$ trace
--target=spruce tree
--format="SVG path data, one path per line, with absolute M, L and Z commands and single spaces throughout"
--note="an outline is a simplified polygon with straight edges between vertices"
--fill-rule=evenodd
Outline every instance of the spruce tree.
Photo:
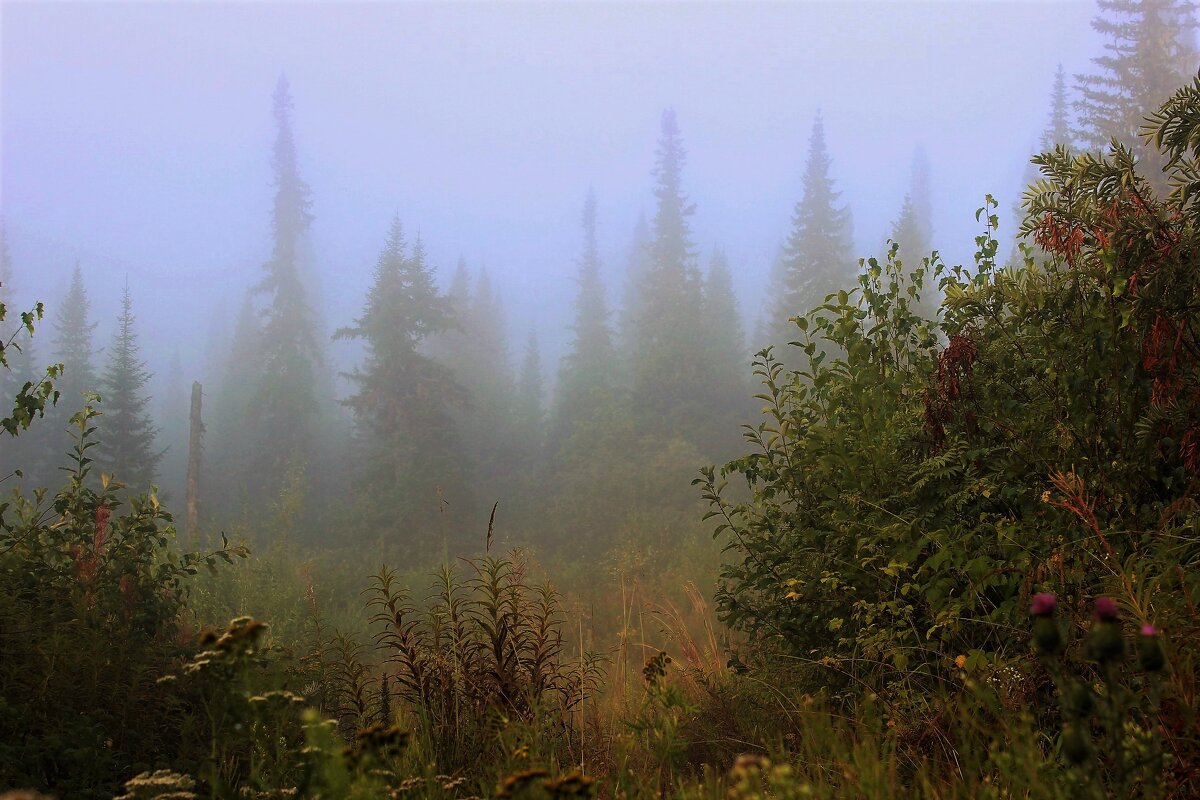
M 718 247 L 712 254 L 704 287 L 703 309 L 705 344 L 705 360 L 709 367 L 707 388 L 708 402 L 711 408 L 709 426 L 719 458 L 733 458 L 743 446 L 740 425 L 750 419 L 752 410 L 750 386 L 746 376 L 750 374 L 750 353 L 745 341 L 745 333 L 733 283 L 729 260 L 724 250 Z
M 53 344 L 56 360 L 64 365 L 64 373 L 59 385 L 62 396 L 60 405 L 69 416 L 84 405 L 83 393 L 97 391 L 98 387 L 93 358 L 93 334 L 96 324 L 90 321 L 91 304 L 84 281 L 81 267 L 77 261 L 73 270 L 71 282 L 67 293 L 61 302 L 53 324 L 54 334 Z
M 706 370 L 702 345 L 702 281 L 696 262 L 688 219 L 695 210 L 683 193 L 681 176 L 686 154 L 673 110 L 663 112 L 655 169 L 657 202 L 649 251 L 649 268 L 643 283 L 634 320 L 635 346 L 632 380 L 633 406 L 642 432 L 677 436 L 698 445 L 707 435 L 699 421 Z
M 230 525 L 252 499 L 252 486 L 248 476 L 256 464 L 258 442 L 253 425 L 255 400 L 254 394 L 260 375 L 262 333 L 251 290 L 244 294 L 232 333 L 228 338 L 229 348 L 224 362 L 215 366 L 221 376 L 214 391 L 205 391 L 206 396 L 214 398 L 211 409 L 205 413 L 208 434 L 205 450 L 213 455 L 209 463 L 222 465 L 220 470 L 211 470 L 205 482 L 210 498 L 216 502 L 205 502 L 206 513 L 216 513 L 218 518 L 210 521 L 218 525 Z
M 519 441 L 529 460 L 526 467 L 532 467 L 532 458 L 538 452 L 543 438 L 545 418 L 544 395 L 545 390 L 540 351 L 536 331 L 531 330 L 525 349 L 516 389 L 515 409 L 515 419 Z
M 465 257 L 460 255 L 448 289 L 446 294 L 453 314 L 455 323 L 459 324 L 466 316 L 470 299 L 470 272 Z
M 796 338 L 796 329 L 790 318 L 805 313 L 824 302 L 826 295 L 848 287 L 853 277 L 852 226 L 849 208 L 837 206 L 840 193 L 835 190 L 830 170 L 832 161 L 827 149 L 822 117 L 819 113 L 813 123 L 804 177 L 802 198 L 795 204 L 791 231 L 785 246 L 776 285 L 772 287 L 772 330 L 771 343 L 780 346 Z M 786 358 L 787 353 L 780 351 L 777 356 Z
M 258 490 L 273 495 L 281 489 L 289 472 L 307 467 L 311 457 L 310 444 L 315 437 L 318 402 L 316 394 L 316 369 L 320 359 L 316 322 L 309 306 L 300 261 L 301 243 L 312 221 L 310 190 L 299 174 L 293 128 L 293 102 L 287 79 L 281 77 L 275 90 L 273 107 L 277 130 L 273 153 L 275 194 L 272 217 L 273 251 L 265 266 L 265 276 L 255 289 L 268 297 L 260 340 L 261 375 L 257 380 L 253 413 L 257 451 L 253 469 L 247 478 Z
M 1068 101 L 1065 72 L 1061 63 L 1057 66 L 1051 94 L 1050 107 L 1047 123 L 1039 144 L 1042 151 L 1053 150 L 1056 145 L 1074 146 L 1074 136 L 1070 115 L 1070 105 Z
M 783 290 L 787 269 L 787 249 L 785 244 L 780 244 L 770 263 L 768 271 L 766 296 L 757 317 L 751 336 L 752 352 L 756 353 L 767 345 L 780 346 L 796 337 L 794 329 L 786 331 L 787 338 L 779 341 L 780 327 L 776 318 L 778 302 L 777 295 Z
M 501 295 L 493 287 L 487 268 L 481 268 L 475 282 L 464 326 L 467 334 L 467 368 L 470 374 L 467 380 L 477 398 L 505 406 L 510 405 L 513 383 L 507 339 L 506 320 Z
M 929 167 L 922 151 L 918 150 L 914 157 L 910 188 L 905 196 L 898 216 L 894 222 L 889 239 L 897 245 L 897 257 L 904 266 L 905 274 L 910 275 L 923 265 L 924 261 L 931 256 L 932 244 L 931 205 L 929 187 Z M 911 308 L 923 318 L 931 321 L 935 319 L 940 301 L 940 293 L 934 276 L 926 270 L 920 287 L 913 287 L 918 293 L 919 299 Z
M 471 466 L 469 481 L 476 490 L 478 505 L 468 508 L 464 523 L 485 516 L 492 502 L 513 496 L 516 475 L 509 467 L 509 456 L 518 445 L 520 435 L 514 422 L 515 383 L 511 365 L 505 314 L 500 293 L 494 289 L 488 270 L 481 268 L 474 281 L 466 316 L 462 324 L 464 350 L 456 373 L 468 392 L 468 404 L 460 416 L 461 441 L 469 443 Z
M 422 349 L 435 360 L 444 365 L 457 375 L 465 364 L 467 345 L 467 332 L 465 327 L 470 308 L 471 279 L 469 270 L 465 257 L 460 255 L 445 293 L 449 319 L 448 330 L 430 335 Z
M 441 510 L 439 499 L 455 493 L 463 484 L 459 453 L 454 445 L 456 435 L 448 407 L 460 401 L 461 394 L 449 370 L 422 351 L 422 344 L 431 336 L 447 331 L 453 323 L 449 300 L 439 294 L 420 239 L 408 254 L 401 221 L 396 217 L 378 259 L 362 315 L 351 326 L 339 330 L 334 337 L 363 340 L 366 352 L 362 367 L 348 375 L 357 390 L 343 402 L 353 411 L 358 441 L 360 479 L 357 485 L 365 525 L 378 534 L 413 536 L 437 534 L 432 523 Z
M 604 395 L 610 391 L 616 380 L 615 354 L 606 301 L 596 237 L 596 197 L 590 190 L 585 200 L 582 217 L 582 251 L 579 261 L 573 330 L 574 334 L 570 352 L 563 359 L 556 390 L 556 406 L 554 416 L 554 440 L 560 441 L 569 434 L 579 420 L 594 417 L 596 404 L 605 402 Z
M 181 505 L 185 499 L 190 415 L 190 391 L 184 384 L 184 374 L 179 348 L 175 347 L 167 371 L 158 414 L 159 441 L 165 451 L 161 462 L 159 483 L 163 497 L 174 504 Z
M 1080 135 L 1085 146 L 1095 150 L 1105 149 L 1112 138 L 1131 148 L 1144 165 L 1143 173 L 1159 191 L 1166 189 L 1162 157 L 1154 147 L 1145 147 L 1140 136 L 1145 120 L 1180 86 L 1190 81 L 1197 67 L 1197 56 L 1194 43 L 1195 5 L 1189 0 L 1096 0 L 1100 14 L 1092 22 L 1092 27 L 1107 38 L 1103 54 L 1093 59 L 1096 72 L 1076 76 L 1079 97 L 1075 104 L 1079 117 Z
M 628 385 L 638 347 L 637 334 L 642 305 L 643 294 L 651 268 L 651 233 L 649 224 L 644 214 L 640 214 L 632 232 L 626 255 L 625 272 L 621 295 L 621 306 L 618 318 L 618 364 L 621 370 L 623 383 Z
M 108 357 L 107 367 L 100 381 L 103 414 L 99 425 L 101 433 L 96 450 L 96 461 L 100 471 L 111 475 L 135 492 L 146 491 L 155 480 L 158 465 L 164 452 L 157 449 L 155 440 L 158 430 L 154 425 L 148 407 L 150 399 L 146 389 L 152 376 L 140 356 L 129 288 L 126 284 L 122 298 L 122 309 Z
M 1050 108 L 1045 127 L 1038 142 L 1039 152 L 1049 152 L 1059 145 L 1074 148 L 1076 143 L 1070 115 L 1070 105 L 1067 91 L 1065 71 L 1060 63 L 1057 67 L 1050 95 Z M 1010 263 L 1019 264 L 1022 258 L 1020 247 L 1022 240 L 1019 234 L 1020 224 L 1024 217 L 1024 212 L 1020 200 L 1013 204 L 1013 230 L 1017 232 L 1010 257 Z M 1027 161 L 1022 179 L 1022 191 L 1036 182 L 1041 176 L 1037 166 L 1031 161 Z

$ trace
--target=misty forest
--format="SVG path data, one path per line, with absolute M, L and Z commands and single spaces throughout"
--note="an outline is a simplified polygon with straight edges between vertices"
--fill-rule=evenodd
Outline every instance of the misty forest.
M 1196 8 L 1186 0 L 1099 0 L 1065 4 L 4 4 L 0 12 L 3 197 L 0 244 L 0 798 L 49 798 L 1200 798 L 1200 58 Z

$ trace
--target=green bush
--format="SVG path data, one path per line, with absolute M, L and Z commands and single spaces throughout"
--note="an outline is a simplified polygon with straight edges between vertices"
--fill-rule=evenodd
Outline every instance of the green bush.
M 1200 209 L 1195 198 L 1200 150 L 1200 80 L 1165 105 L 1150 135 L 1168 157 L 1172 196 L 1159 200 L 1119 144 L 1106 157 L 1057 150 L 1034 159 L 1045 177 L 1027 194 L 1025 231 L 1038 247 L 1025 247 L 1023 264 L 1002 268 L 996 261 L 994 202 L 989 197 L 973 270 L 943 267 L 936 254 L 910 273 L 895 257 L 866 261 L 855 290 L 831 295 L 823 306 L 795 320 L 807 367 L 789 373 L 767 349 L 756 362 L 767 420 L 746 434 L 755 451 L 699 480 L 735 559 L 723 572 L 719 602 L 725 621 L 748 632 L 757 648 L 808 666 L 805 685 L 851 700 L 866 690 L 883 698 L 896 716 L 941 730 L 945 692 L 960 665 L 1001 701 L 996 714 L 1016 713 L 1048 692 L 1048 678 L 1030 654 L 1022 623 L 1028 598 L 1037 591 L 1055 591 L 1073 627 L 1083 626 L 1091 597 L 1112 594 L 1134 622 L 1161 627 L 1177 700 L 1165 705 L 1181 782 L 1188 781 L 1197 750 L 1186 701 L 1195 672 L 1194 657 L 1169 643 L 1195 640 L 1200 479 L 1200 301 Z M 911 308 L 934 278 L 946 296 L 935 325 L 927 325 Z M 727 479 L 744 479 L 753 492 L 747 503 L 728 500 Z M 1075 647 L 1065 657 L 1080 664 L 1084 654 Z
M 182 621 L 188 578 L 202 568 L 246 554 L 242 549 L 224 546 L 208 554 L 176 554 L 172 521 L 153 493 L 125 500 L 121 484 L 108 475 L 92 476 L 90 454 L 98 411 L 90 404 L 70 419 L 76 435 L 73 462 L 64 487 L 51 497 L 42 489 L 29 498 L 15 491 L 0 510 L 0 785 L 52 790 L 70 797 L 112 797 L 126 778 L 173 760 L 178 752 L 183 710 L 180 699 L 156 680 L 172 669 L 188 647 L 189 635 Z M 62 369 L 54 366 L 39 385 L 26 384 L 19 392 L 12 418 L 4 422 L 5 431 L 15 436 L 58 399 L 52 384 Z M 23 318 L 30 330 L 37 313 Z

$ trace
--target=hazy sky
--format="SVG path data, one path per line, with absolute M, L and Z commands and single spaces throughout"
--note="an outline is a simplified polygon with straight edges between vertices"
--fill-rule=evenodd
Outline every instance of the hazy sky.
M 101 345 L 108 339 L 121 281 L 128 275 L 152 367 L 161 372 L 176 345 L 194 372 L 215 303 L 225 297 L 232 313 L 269 252 L 271 91 L 282 72 L 293 84 L 300 169 L 314 192 L 312 250 L 323 288 L 317 306 L 331 329 L 356 316 L 391 216 L 398 211 L 410 232 L 420 231 L 443 277 L 462 253 L 472 266 L 486 265 L 502 291 L 517 342 L 536 324 L 553 361 L 567 335 L 582 201 L 589 185 L 596 190 L 609 294 L 618 296 L 629 235 L 640 212 L 653 213 L 651 172 L 661 110 L 675 107 L 688 152 L 684 186 L 697 205 L 692 230 L 703 254 L 719 243 L 731 255 L 747 314 L 757 314 L 769 261 L 786 233 L 800 182 L 813 115 L 823 110 L 835 178 L 853 212 L 858 253 L 878 254 L 906 190 L 913 148 L 924 145 L 932 164 L 936 246 L 953 261 L 971 257 L 975 211 L 986 191 L 997 195 L 1005 212 L 1018 194 L 1023 165 L 1045 123 L 1055 65 L 1082 72 L 1102 45 L 1087 23 L 1096 11 L 1091 3 L 353 4 L 0 3 L 0 196 L 21 299 L 58 300 L 75 258 L 81 261 L 93 292 Z

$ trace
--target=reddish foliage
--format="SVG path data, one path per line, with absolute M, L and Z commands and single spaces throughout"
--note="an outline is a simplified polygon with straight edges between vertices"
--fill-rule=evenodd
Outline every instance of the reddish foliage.
M 1184 434 L 1180 443 L 1180 454 L 1186 469 L 1193 475 L 1200 475 L 1200 423 L 1189 428 Z
M 1064 223 L 1057 219 L 1055 215 L 1048 212 L 1033 230 L 1035 242 L 1045 250 L 1063 257 L 1068 263 L 1074 265 L 1083 247 L 1085 238 L 1082 226 L 1073 222 Z
M 90 552 L 85 555 L 81 546 L 77 544 L 72 546 L 71 551 L 74 562 L 77 579 L 87 584 L 94 580 L 98 572 L 100 562 L 101 552 L 108 538 L 108 522 L 111 515 L 111 509 L 102 505 L 95 511 L 95 527 Z
M 926 390 L 924 397 L 924 427 L 936 451 L 945 445 L 945 424 L 953 419 L 955 406 L 962 394 L 962 382 L 970 379 L 973 365 L 978 355 L 978 348 L 972 339 L 965 335 L 956 334 L 938 356 L 936 377 L 932 388 Z M 968 411 L 967 420 L 969 427 L 974 425 L 975 416 Z

